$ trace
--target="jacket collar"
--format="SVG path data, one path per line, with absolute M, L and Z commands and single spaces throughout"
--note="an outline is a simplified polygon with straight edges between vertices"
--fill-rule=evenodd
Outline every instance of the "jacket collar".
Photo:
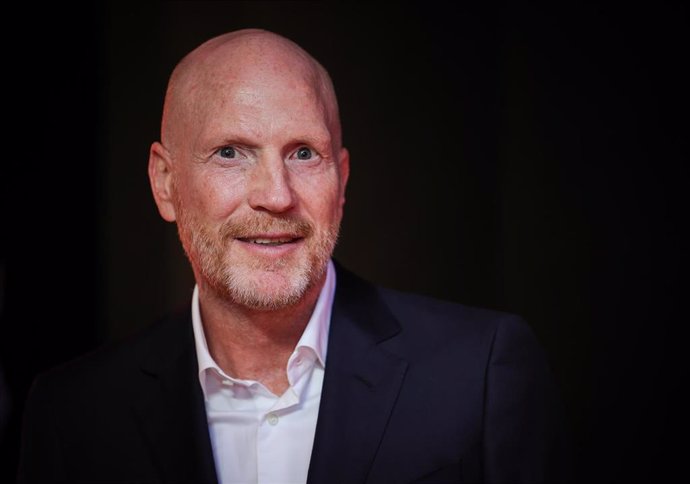
M 158 469 L 163 482 L 217 483 L 215 467 L 201 388 L 199 383 L 190 309 L 186 307 L 154 329 L 160 334 L 152 337 L 148 357 L 141 366 L 144 377 L 150 380 L 147 392 L 141 395 L 135 413 L 153 461 Z
M 406 372 L 408 362 L 385 350 L 387 343 L 394 340 L 401 328 L 374 287 L 337 265 L 337 285 L 332 315 L 327 362 L 317 425 L 308 478 L 308 483 L 313 484 L 333 481 L 334 477 L 343 482 L 364 482 L 375 457 Z

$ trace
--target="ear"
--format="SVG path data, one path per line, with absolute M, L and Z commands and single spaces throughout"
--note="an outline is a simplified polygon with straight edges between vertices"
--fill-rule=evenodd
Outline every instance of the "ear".
M 170 154 L 164 146 L 159 142 L 155 142 L 151 145 L 148 168 L 148 171 L 152 192 L 160 214 L 163 219 L 171 223 L 176 220 L 175 206 L 173 202 L 173 171 L 172 160 Z
M 345 202 L 345 193 L 348 180 L 349 176 L 349 151 L 344 147 L 340 149 L 339 158 L 339 181 L 340 195 L 339 204 L 341 211 L 343 207 Z

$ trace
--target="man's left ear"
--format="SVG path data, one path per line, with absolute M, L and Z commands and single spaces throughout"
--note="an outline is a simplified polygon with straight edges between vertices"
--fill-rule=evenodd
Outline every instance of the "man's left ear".
M 339 202 L 341 210 L 345 202 L 345 194 L 347 183 L 349 176 L 349 151 L 344 147 L 340 149 L 339 158 L 339 176 L 340 198 Z

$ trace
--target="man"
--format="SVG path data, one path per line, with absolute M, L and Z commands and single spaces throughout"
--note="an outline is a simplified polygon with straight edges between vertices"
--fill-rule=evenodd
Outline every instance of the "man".
M 172 73 L 165 100 L 160 141 L 150 147 L 149 173 L 153 194 L 162 218 L 176 223 L 197 283 L 190 308 L 151 327 L 136 338 L 98 352 L 37 379 L 27 405 L 20 482 L 257 482 L 261 483 L 550 482 L 567 480 L 566 454 L 556 394 L 543 355 L 529 328 L 516 317 L 395 292 L 368 284 L 330 261 L 343 211 L 350 156 L 342 146 L 338 107 L 330 78 L 322 66 L 293 42 L 267 31 L 241 30 L 209 40 L 184 58 Z

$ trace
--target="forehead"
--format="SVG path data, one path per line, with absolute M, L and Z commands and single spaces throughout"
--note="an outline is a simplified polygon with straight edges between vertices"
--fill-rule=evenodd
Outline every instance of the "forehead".
M 190 127 L 192 131 L 196 131 L 196 144 L 205 145 L 229 136 L 239 136 L 264 141 L 277 138 L 308 138 L 329 139 L 326 107 L 322 96 L 313 81 L 301 75 L 296 75 L 275 70 L 270 68 L 253 72 L 242 72 L 223 75 L 214 75 L 197 84 L 190 98 L 194 100 L 191 112 Z

